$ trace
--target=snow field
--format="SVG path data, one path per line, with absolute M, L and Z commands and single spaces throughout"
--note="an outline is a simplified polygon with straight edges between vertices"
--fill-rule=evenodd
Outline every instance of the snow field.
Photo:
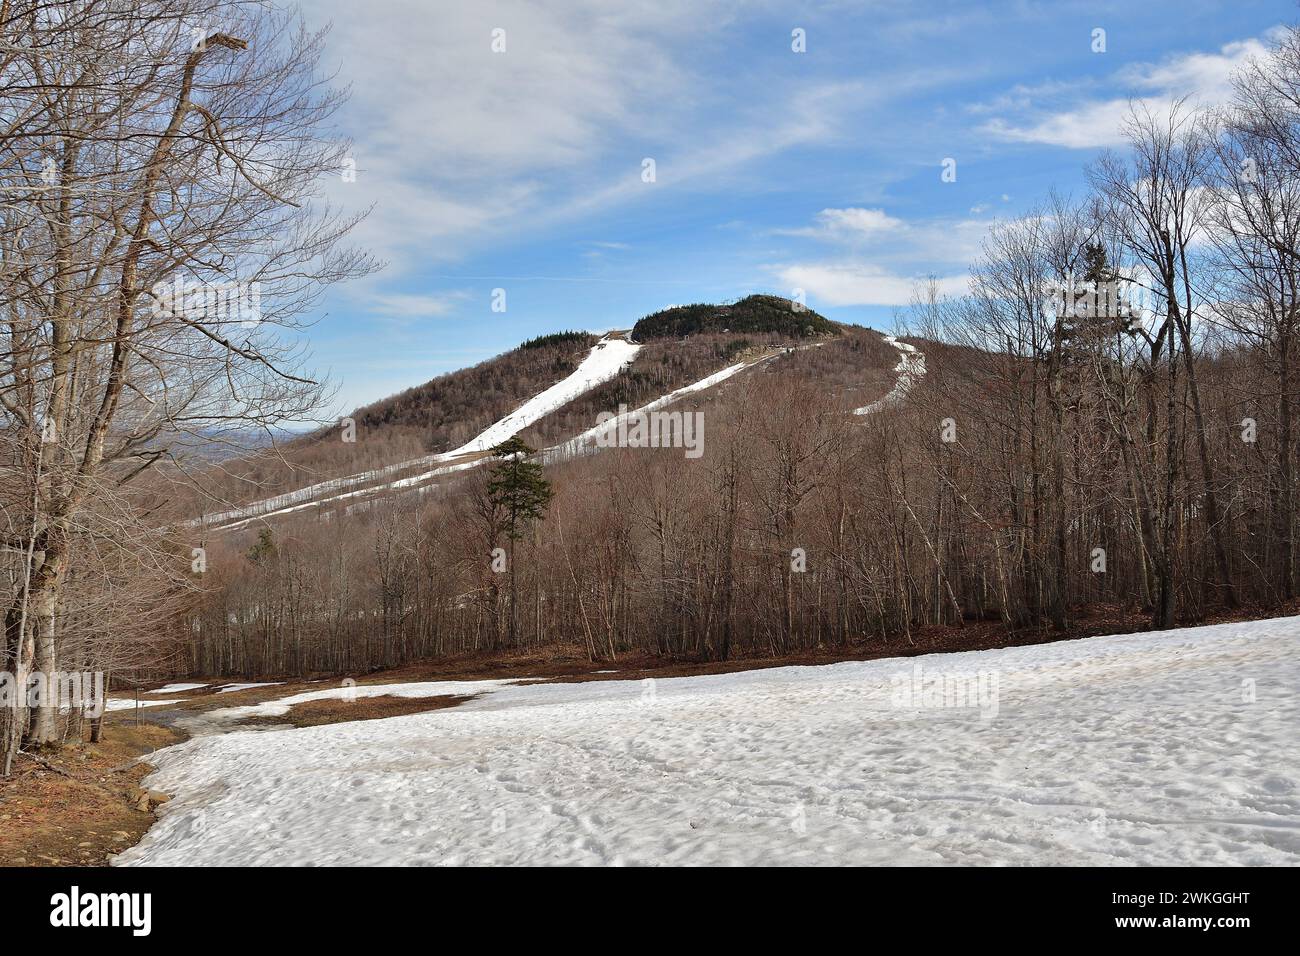
M 380 720 L 308 728 L 202 736 L 156 754 L 148 786 L 175 795 L 142 843 L 117 858 L 122 864 L 1068 864 L 1300 864 L 1300 776 L 1297 641 L 1300 619 L 1285 619 L 987 651 L 682 678 L 520 685 L 498 682 L 429 682 L 421 693 L 482 693 L 457 708 Z M 997 674 L 996 715 L 921 694 L 900 706 L 900 688 L 916 684 L 918 662 L 925 680 Z M 420 685 L 366 686 L 366 693 L 412 693 Z

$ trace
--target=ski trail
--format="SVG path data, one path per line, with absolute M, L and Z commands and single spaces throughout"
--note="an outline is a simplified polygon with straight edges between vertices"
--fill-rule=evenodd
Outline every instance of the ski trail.
M 495 423 L 471 441 L 444 455 L 444 461 L 467 454 L 486 451 L 515 435 L 595 387 L 614 378 L 624 367 L 633 361 L 641 346 L 626 339 L 605 337 L 596 343 L 589 355 L 571 375 L 526 402 L 509 415 Z
M 894 370 L 898 377 L 893 389 L 881 399 L 854 410 L 854 415 L 867 415 L 872 414 L 891 404 L 901 400 L 926 373 L 926 368 L 924 354 L 910 344 L 901 341 L 892 335 L 883 335 L 884 341 L 896 348 L 900 354 L 900 359 Z
M 476 467 L 486 461 L 486 456 L 470 447 L 479 444 L 480 438 L 462 447 L 470 451 L 459 451 L 389 467 L 378 471 L 390 472 L 426 462 L 430 463 L 467 454 L 478 455 L 470 460 L 441 465 L 430 470 L 382 484 L 370 486 L 324 498 L 300 499 L 276 509 L 238 517 L 230 523 L 211 526 L 213 530 L 227 531 L 236 530 L 258 520 L 282 516 L 306 509 L 348 500 L 389 490 L 398 490 L 415 487 L 441 476 Z M 787 353 L 783 351 L 766 354 L 754 360 L 734 364 L 666 394 L 635 410 L 593 427 L 566 441 L 542 450 L 540 456 L 543 463 L 552 464 L 594 450 L 593 442 L 601 433 L 618 428 L 619 421 L 669 405 L 690 394 L 706 390 L 749 368 L 768 362 Z
M 226 524 L 210 526 L 210 530 L 228 531 L 236 530 L 253 522 L 274 517 L 279 517 L 302 510 L 323 505 L 347 500 L 389 489 L 400 489 L 415 486 L 438 476 L 469 469 L 478 466 L 485 458 L 479 457 L 469 461 L 446 465 L 421 473 L 380 485 L 370 486 L 325 498 L 316 498 L 267 512 L 261 512 Z
M 605 434 L 616 433 L 620 423 L 634 418 L 639 415 L 670 405 L 689 394 L 703 391 L 732 377 L 740 372 L 771 360 L 784 352 L 766 354 L 753 361 L 737 363 L 664 395 L 634 410 L 629 411 L 590 428 L 564 443 L 550 447 L 542 453 L 542 461 L 548 464 L 583 454 L 595 447 L 592 443 Z
M 473 439 L 454 450 L 404 461 L 353 475 L 328 480 L 222 512 L 191 520 L 186 526 L 208 525 L 225 529 L 238 527 L 256 518 L 285 514 L 319 502 L 319 495 L 357 487 L 416 467 L 450 462 L 470 454 L 481 453 L 506 440 L 591 389 L 613 378 L 634 359 L 641 346 L 626 339 L 606 335 L 593 346 L 588 355 L 570 375 L 529 399 L 505 417 L 495 422 Z M 457 468 L 436 469 L 423 475 L 390 483 L 392 487 L 402 487 Z M 335 495 L 327 500 L 339 500 L 376 490 L 367 488 L 349 494 Z

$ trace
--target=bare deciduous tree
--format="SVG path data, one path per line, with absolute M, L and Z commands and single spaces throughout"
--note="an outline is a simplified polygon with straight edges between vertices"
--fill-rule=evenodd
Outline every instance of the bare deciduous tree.
M 206 430 L 239 421 L 265 427 L 306 417 L 317 397 L 294 334 L 330 282 L 367 272 L 373 263 L 341 243 L 356 218 L 337 215 L 320 201 L 322 177 L 338 172 L 349 146 L 330 134 L 326 124 L 340 101 L 317 72 L 324 34 L 309 32 L 297 16 L 256 2 L 89 0 L 75 3 L 8 2 L 0 11 L 0 220 L 0 320 L 4 321 L 0 392 L 7 430 L 26 438 L 12 467 L 26 476 L 33 508 L 6 542 L 31 565 L 7 612 L 6 659 L 48 674 L 58 668 L 60 599 L 77 557 L 72 551 L 75 525 L 101 486 L 120 486 L 204 436 Z M 56 709 L 43 705 L 34 715 L 28 738 L 37 746 L 56 740 Z

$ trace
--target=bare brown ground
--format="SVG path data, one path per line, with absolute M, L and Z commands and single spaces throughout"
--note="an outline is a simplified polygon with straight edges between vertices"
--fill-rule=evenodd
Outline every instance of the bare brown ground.
M 249 718 L 245 723 L 261 725 L 284 724 L 300 728 L 347 722 L 369 720 L 413 714 L 454 707 L 478 695 L 443 695 L 431 697 L 411 698 L 384 695 L 373 697 L 360 697 L 353 701 L 336 699 L 314 700 L 292 705 L 288 714 L 283 716 Z
M 144 722 L 140 725 L 108 715 L 101 744 L 78 745 L 33 756 L 20 754 L 10 779 L 0 779 L 0 866 L 104 866 L 111 856 L 137 843 L 155 819 L 153 811 L 138 809 L 143 792 L 138 784 L 152 767 L 135 759 L 184 739 L 177 731 Z

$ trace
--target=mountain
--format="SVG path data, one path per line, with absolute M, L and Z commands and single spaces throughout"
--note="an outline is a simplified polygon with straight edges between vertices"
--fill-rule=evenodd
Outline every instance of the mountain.
M 802 339 L 840 334 L 839 327 L 805 306 L 780 297 L 765 295 L 751 295 L 732 304 L 698 304 L 673 306 L 647 316 L 638 321 L 633 330 L 633 336 L 639 341 L 670 337 L 680 337 L 704 333 L 771 333 L 794 339 Z
M 224 464 L 206 477 L 207 494 L 177 495 L 173 510 L 207 527 L 243 526 L 249 518 L 301 515 L 309 505 L 356 504 L 358 498 L 421 487 L 479 461 L 492 446 L 518 433 L 533 448 L 551 449 L 550 459 L 594 426 L 601 414 L 663 402 L 680 392 L 699 403 L 729 379 L 778 360 L 789 366 L 796 353 L 825 388 L 844 395 L 849 409 L 855 396 L 874 401 L 887 392 L 898 352 L 874 332 L 833 322 L 784 298 L 754 295 L 732 304 L 678 306 L 644 317 L 630 330 L 605 335 L 568 331 L 539 336 L 493 359 L 445 375 L 354 411 L 350 435 L 336 424 Z

